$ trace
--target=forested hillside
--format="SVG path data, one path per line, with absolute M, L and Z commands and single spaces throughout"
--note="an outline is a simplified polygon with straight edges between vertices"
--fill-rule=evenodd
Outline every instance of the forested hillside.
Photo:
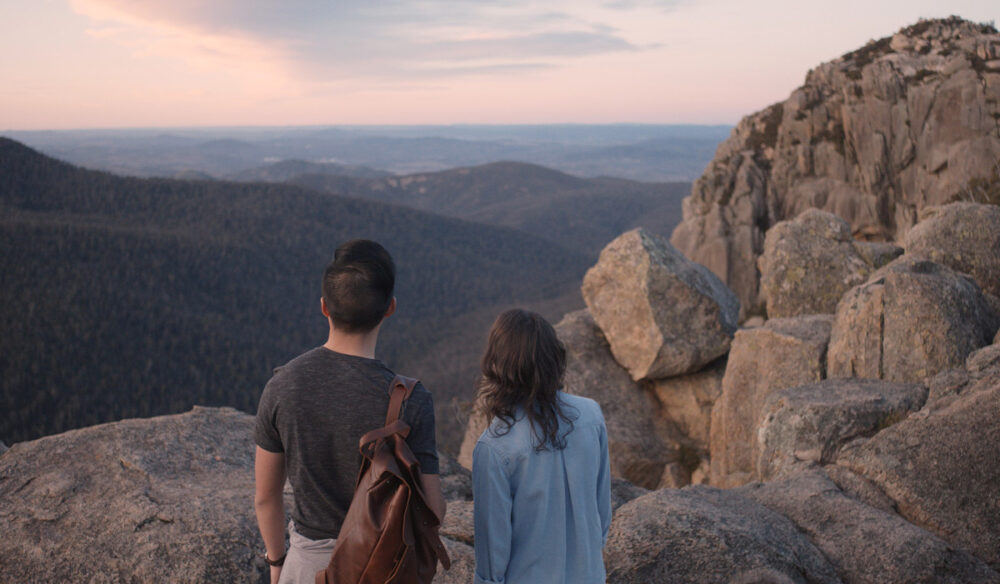
M 252 412 L 270 370 L 301 351 L 325 341 L 326 324 L 318 310 L 322 269 L 338 243 L 352 237 L 378 238 L 395 256 L 399 269 L 397 288 L 400 309 L 386 326 L 378 355 L 392 367 L 423 378 L 435 393 L 442 436 L 447 446 L 461 426 L 452 414 L 453 402 L 470 399 L 477 355 L 490 320 L 500 309 L 517 304 L 539 307 L 555 319 L 565 309 L 579 306 L 577 287 L 588 262 L 585 256 L 520 232 L 450 219 L 394 205 L 317 193 L 296 186 L 127 178 L 77 168 L 41 155 L 12 140 L 0 139 L 0 268 L 2 284 L 0 359 L 0 439 L 8 444 L 75 427 L 127 417 L 183 411 L 195 404 L 233 406 Z
M 690 183 L 648 183 L 607 177 L 584 179 L 540 166 L 515 162 L 499 162 L 481 166 L 393 177 L 363 178 L 310 173 L 294 178 L 292 182 L 327 192 L 403 204 L 416 208 L 467 220 L 519 229 L 561 245 L 585 252 L 594 260 L 605 245 L 624 231 L 640 226 L 666 237 L 681 220 L 681 199 L 690 192 Z

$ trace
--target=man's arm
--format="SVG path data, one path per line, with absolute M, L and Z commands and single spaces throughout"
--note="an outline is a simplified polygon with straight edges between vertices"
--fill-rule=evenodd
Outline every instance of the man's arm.
M 443 521 L 446 511 L 446 502 L 443 497 L 441 485 L 440 475 L 436 474 L 421 474 L 421 487 L 426 497 L 426 501 L 431 510 L 436 514 L 440 521 Z
M 286 475 L 283 453 L 270 452 L 257 445 L 255 460 L 255 511 L 259 527 L 269 559 L 278 559 L 285 555 L 285 518 L 283 502 L 283 491 Z M 271 567 L 271 582 L 276 583 L 280 575 L 280 567 Z

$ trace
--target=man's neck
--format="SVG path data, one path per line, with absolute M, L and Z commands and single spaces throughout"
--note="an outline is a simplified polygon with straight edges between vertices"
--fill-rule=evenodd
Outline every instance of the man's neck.
M 367 358 L 374 359 L 378 335 L 378 326 L 374 329 L 366 333 L 354 334 L 335 330 L 331 330 L 327 341 L 323 346 L 333 351 L 339 353 Z

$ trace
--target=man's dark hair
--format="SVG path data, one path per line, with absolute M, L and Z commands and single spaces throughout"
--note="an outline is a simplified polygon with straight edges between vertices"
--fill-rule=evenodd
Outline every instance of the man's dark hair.
M 536 450 L 561 449 L 565 447 L 565 437 L 572 428 L 572 420 L 559 402 L 557 391 L 562 387 L 566 364 L 566 351 L 550 323 L 536 313 L 513 308 L 499 315 L 491 329 L 481 364 L 482 377 L 479 389 L 479 406 L 489 421 L 496 417 L 505 427 L 493 429 L 497 435 L 503 435 L 510 431 L 520 408 L 529 421 L 536 439 Z M 559 434 L 560 419 L 568 424 L 569 430 Z
M 395 267 L 391 256 L 385 248 L 372 240 L 356 239 L 344 243 L 337 248 L 332 262 L 326 267 L 323 279 L 322 293 L 335 328 L 351 333 L 363 333 L 374 329 L 381 321 L 392 302 L 395 279 Z

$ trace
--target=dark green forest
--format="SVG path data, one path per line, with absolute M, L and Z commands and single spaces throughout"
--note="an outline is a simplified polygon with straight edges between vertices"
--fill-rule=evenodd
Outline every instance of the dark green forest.
M 396 205 L 330 195 L 291 185 L 129 178 L 80 169 L 42 155 L 14 141 L 0 138 L 0 269 L 2 284 L 0 355 L 0 439 L 9 444 L 69 429 L 123 418 L 181 412 L 195 405 L 230 405 L 251 413 L 271 370 L 306 349 L 324 343 L 328 326 L 319 311 L 320 275 L 338 243 L 358 236 L 381 241 L 396 258 L 398 311 L 385 326 L 377 355 L 400 372 L 421 377 L 435 394 L 442 446 L 456 449 L 462 421 L 454 416 L 453 405 L 471 399 L 476 357 L 493 314 L 512 305 L 528 305 L 555 319 L 565 310 L 579 306 L 578 284 L 589 262 L 586 255 L 518 231 L 455 220 Z
M 690 192 L 690 183 L 650 183 L 614 178 L 580 178 L 537 165 L 515 162 L 498 162 L 475 167 L 395 177 L 364 177 L 309 173 L 291 178 L 291 182 L 325 192 L 401 204 L 455 218 L 518 229 L 566 247 L 585 252 L 595 261 L 601 249 L 622 232 L 640 226 L 667 237 L 682 218 L 681 200 Z

